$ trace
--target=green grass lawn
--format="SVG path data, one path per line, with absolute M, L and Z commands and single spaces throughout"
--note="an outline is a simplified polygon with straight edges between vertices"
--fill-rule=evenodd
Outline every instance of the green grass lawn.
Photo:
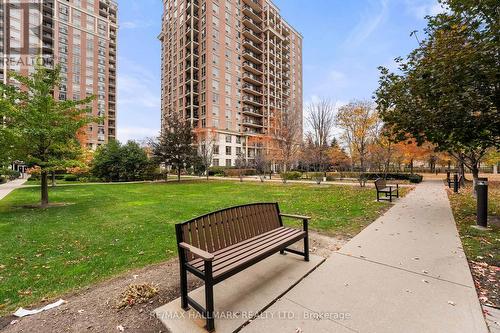
M 22 206 L 38 203 L 39 189 L 35 187 L 18 189 L 0 202 L 0 315 L 8 313 L 17 307 L 32 304 L 90 284 L 131 269 L 166 260 L 176 255 L 174 224 L 217 209 L 252 202 L 279 201 L 282 212 L 312 215 L 311 228 L 329 234 L 354 235 L 386 209 L 386 204 L 376 202 L 374 189 L 362 189 L 358 187 L 247 183 L 228 181 L 185 181 L 181 183 L 158 183 L 63 186 L 49 189 L 51 202 L 66 202 L 67 206 L 44 209 L 29 209 Z
M 489 265 L 500 266 L 500 229 L 496 227 L 487 232 L 478 230 L 472 227 L 476 222 L 476 199 L 472 194 L 472 185 L 469 183 L 465 189 L 461 189 L 460 194 L 450 194 L 449 196 L 454 215 L 467 257 L 470 260 L 489 263 Z M 488 197 L 488 206 L 489 216 L 498 218 L 500 215 L 500 182 L 491 181 L 489 186 Z

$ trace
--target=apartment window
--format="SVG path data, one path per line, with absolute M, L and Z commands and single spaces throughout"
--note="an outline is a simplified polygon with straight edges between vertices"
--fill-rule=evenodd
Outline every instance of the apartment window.
M 226 166 L 232 166 L 232 162 L 231 159 L 226 159 Z
M 225 140 L 226 143 L 231 143 L 232 142 L 232 138 L 231 135 L 226 135 Z
M 219 64 L 219 56 L 215 54 L 214 53 L 213 58 L 212 60 L 213 64 L 218 66 Z
M 219 145 L 214 145 L 214 154 L 217 154 L 218 156 L 219 152 Z
M 215 78 L 219 78 L 219 69 L 217 68 L 213 68 L 212 71 L 213 77 Z
M 236 136 L 236 142 L 237 144 L 241 144 L 241 137 L 240 136 Z
M 219 15 L 219 6 L 217 4 L 213 3 L 212 5 L 213 13 L 217 15 Z
M 231 86 L 226 84 L 225 87 L 225 91 L 226 95 L 230 95 L 231 93 Z
M 219 112 L 220 112 L 219 106 L 215 105 L 213 105 L 212 108 L 212 114 L 214 117 L 218 117 L 219 116 Z
M 219 91 L 219 87 L 220 85 L 219 81 L 215 80 L 212 80 L 212 88 L 214 92 L 218 92 Z
M 241 147 L 236 147 L 236 155 L 240 155 L 242 152 L 242 151 Z
M 226 155 L 232 155 L 232 147 L 230 146 L 226 146 L 225 149 Z
M 218 104 L 220 100 L 220 95 L 216 93 L 212 93 L 212 101 L 213 103 L 217 103 Z
M 215 166 L 219 166 L 219 159 L 213 159 L 212 163 L 214 167 Z

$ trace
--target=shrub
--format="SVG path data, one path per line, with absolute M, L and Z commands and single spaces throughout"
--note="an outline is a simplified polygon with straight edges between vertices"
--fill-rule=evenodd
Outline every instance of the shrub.
M 236 169 L 230 168 L 232 169 L 225 169 L 224 171 L 224 175 L 228 177 L 232 177 L 241 176 L 239 175 L 247 176 L 256 175 L 256 170 L 254 169 Z
M 8 180 L 14 180 L 20 177 L 21 175 L 21 173 L 15 170 L 7 169 L 1 169 L 0 171 L 0 175 L 4 176 L 6 178 L 6 182 Z
M 423 176 L 417 174 L 413 174 L 408 177 L 408 179 L 410 182 L 411 183 L 418 183 L 422 182 L 423 178 Z
M 214 166 L 209 168 L 209 176 L 224 176 L 224 172 L 226 168 L 225 167 L 215 166 Z
M 75 182 L 79 180 L 79 177 L 76 175 L 70 174 L 68 174 L 64 176 L 64 180 L 68 182 Z
M 0 184 L 3 184 L 7 182 L 7 178 L 4 176 L 0 176 Z
M 281 173 L 281 178 L 287 180 L 297 180 L 301 179 L 302 175 L 302 173 L 297 171 L 292 171 L 288 172 L 285 172 Z

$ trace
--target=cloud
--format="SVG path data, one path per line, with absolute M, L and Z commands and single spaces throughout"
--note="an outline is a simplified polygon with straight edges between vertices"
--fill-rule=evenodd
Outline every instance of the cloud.
M 160 72 L 156 73 L 140 64 L 124 57 L 119 59 L 118 92 L 118 127 L 117 131 L 120 141 L 126 141 L 132 139 L 141 139 L 148 136 L 153 136 L 157 135 L 160 127 L 160 111 L 161 107 L 160 90 Z
M 159 135 L 160 130 L 158 125 L 158 128 L 135 127 L 123 127 L 119 128 L 118 134 L 118 138 L 121 142 L 125 142 L 129 140 L 141 140 L 148 137 L 155 137 Z
M 388 0 L 379 0 L 376 4 L 377 9 L 374 9 L 373 6 L 370 6 L 361 17 L 358 24 L 353 29 L 344 43 L 344 47 L 355 47 L 360 45 L 376 31 L 380 24 L 384 22 L 388 14 Z M 374 11 L 378 10 L 378 12 Z
M 120 28 L 125 29 L 136 29 L 147 28 L 152 26 L 155 24 L 151 21 L 138 20 L 134 20 L 132 21 L 124 21 L 120 23 Z
M 435 0 L 406 0 L 407 11 L 416 18 L 422 20 L 427 16 L 434 16 L 444 12 L 447 10 L 442 5 Z

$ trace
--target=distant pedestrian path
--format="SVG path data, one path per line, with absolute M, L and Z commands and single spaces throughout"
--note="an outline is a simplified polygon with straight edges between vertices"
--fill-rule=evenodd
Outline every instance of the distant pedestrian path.
M 303 332 L 387 332 L 445 332 L 484 333 L 488 332 L 468 265 L 462 247 L 442 180 L 432 180 L 424 182 L 381 217 L 329 258 L 316 270 L 268 309 L 265 315 L 253 321 L 241 331 L 246 332 L 292 332 L 296 330 Z M 272 320 L 285 312 L 288 320 Z
M 0 185 L 0 201 L 13 191 L 18 188 L 22 187 L 23 183 L 25 183 L 27 179 L 16 179 L 16 180 L 3 184 Z

